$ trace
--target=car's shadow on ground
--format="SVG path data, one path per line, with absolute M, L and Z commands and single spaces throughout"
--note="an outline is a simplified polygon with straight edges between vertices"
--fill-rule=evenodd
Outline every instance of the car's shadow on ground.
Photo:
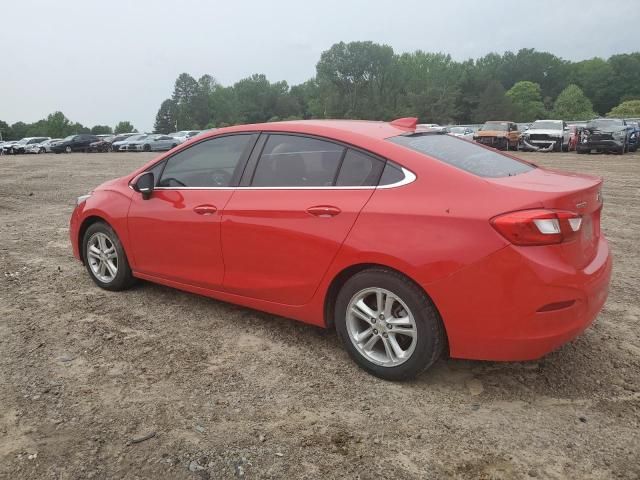
M 130 293 L 152 295 L 152 302 L 159 304 L 166 302 L 195 308 L 202 322 L 198 324 L 201 335 L 214 335 L 219 323 L 227 318 L 233 318 L 235 323 L 232 327 L 239 332 L 250 332 L 269 341 L 293 348 L 301 348 L 300 354 L 308 357 L 299 360 L 313 362 L 314 356 L 328 357 L 336 362 L 344 362 L 344 380 L 350 382 L 355 378 L 365 386 L 381 382 L 404 389 L 453 390 L 496 400 L 528 399 L 533 394 L 558 398 L 590 398 L 599 391 L 610 390 L 610 385 L 592 382 L 594 373 L 600 371 L 603 379 L 611 376 L 611 359 L 616 353 L 615 349 L 602 344 L 602 340 L 596 332 L 589 330 L 572 342 L 536 361 L 522 362 L 498 362 L 463 360 L 450 358 L 446 355 L 428 370 L 412 380 L 393 383 L 378 379 L 361 370 L 350 360 L 334 330 L 317 327 L 274 315 L 147 282 L 139 282 Z M 334 380 L 339 381 L 340 372 Z

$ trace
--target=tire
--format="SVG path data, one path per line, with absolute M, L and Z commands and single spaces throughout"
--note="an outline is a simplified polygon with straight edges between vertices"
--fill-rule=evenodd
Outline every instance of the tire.
M 421 289 L 406 277 L 396 272 L 382 268 L 372 268 L 360 272 L 351 277 L 343 286 L 337 295 L 335 307 L 335 326 L 342 343 L 352 359 L 363 369 L 373 375 L 386 380 L 402 380 L 414 377 L 434 364 L 443 353 L 446 338 L 443 324 L 436 309 L 430 300 Z M 391 298 L 391 307 L 393 322 L 380 315 L 381 308 L 369 308 L 369 312 L 373 314 L 366 322 L 362 317 L 367 317 L 363 310 L 356 309 L 361 314 L 353 314 L 352 306 L 366 302 L 375 306 L 378 292 L 382 295 L 382 304 L 386 306 L 386 299 Z M 392 346 L 392 342 L 396 344 L 406 357 L 402 358 Z M 358 347 L 355 337 L 359 334 L 364 335 Z M 398 333 L 401 329 L 407 332 L 412 331 L 413 335 Z M 365 351 L 369 344 L 369 352 Z
M 173 143 L 175 144 L 172 144 L 171 149 L 176 148 L 177 144 Z
M 65 152 L 68 153 L 72 153 L 72 148 L 70 146 L 66 146 L 68 147 L 65 147 Z
M 135 283 L 124 249 L 117 235 L 110 226 L 102 222 L 97 222 L 88 227 L 83 237 L 82 244 L 82 249 L 85 266 L 92 280 L 101 288 L 112 291 L 120 291 L 128 288 Z M 115 268 L 115 276 L 112 270 L 105 265 L 104 269 L 100 268 L 105 259 L 110 260 L 110 266 Z M 99 260 L 97 257 L 95 247 L 101 252 Z M 105 257 L 104 252 L 107 252 Z
M 576 148 L 576 152 L 579 154 L 583 154 L 590 153 L 590 150 L 583 149 L 579 148 Z
M 41 147 L 38 151 L 39 155 L 40 154 L 46 153 L 46 152 L 45 148 Z
M 146 152 L 150 152 L 151 150 L 151 148 L 149 144 L 146 144 L 143 146 L 143 150 Z

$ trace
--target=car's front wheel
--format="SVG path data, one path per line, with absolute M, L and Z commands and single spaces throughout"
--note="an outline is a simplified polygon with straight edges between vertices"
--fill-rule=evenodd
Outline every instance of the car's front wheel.
M 365 370 L 374 375 L 387 380 L 400 380 L 413 377 L 433 364 L 442 354 L 445 343 L 444 327 L 437 311 L 431 301 L 419 287 L 410 280 L 397 272 L 380 268 L 363 270 L 350 278 L 344 285 L 337 296 L 335 310 L 335 325 L 343 344 L 354 361 Z
M 107 290 L 118 291 L 130 287 L 134 281 L 126 255 L 119 238 L 110 226 L 102 222 L 97 222 L 88 227 L 83 237 L 83 248 L 85 265 L 91 277 L 98 286 Z

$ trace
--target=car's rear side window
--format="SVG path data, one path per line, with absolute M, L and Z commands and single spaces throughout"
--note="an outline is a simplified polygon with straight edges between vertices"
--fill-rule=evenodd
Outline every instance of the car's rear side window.
M 380 178 L 381 172 L 384 166 L 384 162 L 367 154 L 352 149 L 348 149 L 344 157 L 336 182 L 336 186 L 373 186 L 377 185 Z
M 429 133 L 402 135 L 390 138 L 388 140 L 476 175 L 483 177 L 503 177 L 516 175 L 528 172 L 536 167 L 523 161 L 513 159 L 498 152 L 449 135 Z
M 230 187 L 236 169 L 251 139 L 251 135 L 239 135 L 234 135 L 215 138 L 198 143 L 177 153 L 168 159 L 158 186 L 179 188 L 184 187 Z
M 271 134 L 266 142 L 255 171 L 251 185 L 255 187 L 319 187 L 332 186 L 342 158 L 345 148 L 335 143 L 314 138 L 293 135 Z

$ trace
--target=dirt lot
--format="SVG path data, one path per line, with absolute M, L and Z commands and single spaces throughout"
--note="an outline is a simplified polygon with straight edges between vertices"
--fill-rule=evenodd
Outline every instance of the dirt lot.
M 611 295 L 596 324 L 577 340 L 536 363 L 499 363 L 444 360 L 412 383 L 387 383 L 363 373 L 348 358 L 332 332 L 147 283 L 121 294 L 99 290 L 71 254 L 66 230 L 74 198 L 107 179 L 125 174 L 151 157 L 143 154 L 41 155 L 0 158 L 0 477 L 5 478 L 301 478 L 626 478 L 640 478 L 640 153 L 628 155 L 529 154 L 525 157 L 548 166 L 605 176 L 603 228 L 616 254 Z M 155 437 L 132 444 L 155 431 Z

